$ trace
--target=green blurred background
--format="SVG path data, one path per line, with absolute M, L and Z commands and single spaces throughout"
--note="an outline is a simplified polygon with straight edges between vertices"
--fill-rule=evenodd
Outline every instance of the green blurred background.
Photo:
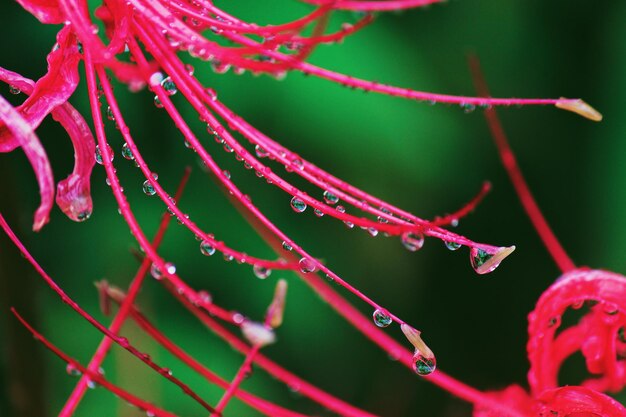
M 515 382 L 524 385 L 528 365 L 525 354 L 526 316 L 543 290 L 560 275 L 523 213 L 501 166 L 480 110 L 468 115 L 456 106 L 426 104 L 357 91 L 294 72 L 281 82 L 267 76 L 214 74 L 207 63 L 194 62 L 197 76 L 219 93 L 219 98 L 262 131 L 323 168 L 385 200 L 427 218 L 455 210 L 475 194 L 484 180 L 491 180 L 494 189 L 475 213 L 461 221 L 456 231 L 480 242 L 517 246 L 516 253 L 491 275 L 479 276 L 470 269 L 466 249 L 451 253 L 438 241 L 429 238 L 418 253 L 406 252 L 397 238 L 372 237 L 360 230 L 349 230 L 340 222 L 290 210 L 289 198 L 244 168 L 207 136 L 194 114 L 186 110 L 187 118 L 238 185 L 284 230 L 348 281 L 420 329 L 437 356 L 439 368 L 480 389 L 498 389 Z M 606 116 L 600 125 L 550 107 L 506 108 L 499 112 L 526 177 L 549 222 L 576 264 L 625 272 L 626 196 L 626 120 L 623 115 L 626 98 L 626 2 L 604 2 L 519 0 L 501 1 L 456 1 L 420 10 L 380 15 L 376 22 L 339 45 L 320 46 L 310 58 L 313 63 L 356 76 L 427 91 L 472 95 L 473 90 L 465 59 L 467 52 L 477 52 L 494 96 L 553 97 L 583 97 Z M 264 282 L 254 277 L 250 266 L 224 262 L 221 256 L 203 257 L 192 235 L 174 222 L 160 251 L 195 288 L 209 290 L 217 304 L 260 319 L 278 278 L 285 277 L 290 284 L 285 323 L 278 331 L 278 343 L 265 349 L 267 355 L 297 374 L 359 407 L 384 416 L 469 416 L 471 408 L 393 362 L 330 309 L 293 274 L 276 271 Z M 137 247 L 117 209 L 101 166 L 96 166 L 92 184 L 95 206 L 92 218 L 82 225 L 71 222 L 55 207 L 50 222 L 38 235 L 29 230 L 38 200 L 36 182 L 26 158 L 20 151 L 0 155 L 0 209 L 46 270 L 80 304 L 102 321 L 93 282 L 103 278 L 125 288 L 139 265 L 129 250 Z M 13 305 L 64 350 L 85 363 L 102 337 L 44 285 L 4 236 L 0 238 L 0 416 L 40 416 L 57 414 L 77 380 L 65 373 L 66 366 L 18 327 L 7 309 Z M 272 251 L 257 237 L 199 165 L 164 112 L 153 107 L 150 93 L 129 94 L 121 84 L 116 90 L 135 138 L 162 183 L 172 194 L 186 164 L 195 168 L 180 206 L 202 227 L 232 246 L 258 256 L 272 256 Z M 148 280 L 140 296 L 140 307 L 165 333 L 224 378 L 231 379 L 243 358 L 187 314 L 154 280 Z M 0 7 L 1 66 L 34 78 L 42 76 L 57 27 L 41 25 L 14 2 L 5 0 Z M 206 415 L 176 388 L 116 347 L 103 366 L 108 378 L 184 417 Z M 117 155 L 115 161 L 130 202 L 149 236 L 155 232 L 164 205 L 142 194 L 140 173 L 120 156 L 122 141 L 111 126 L 109 140 Z M 311 7 L 292 1 L 221 3 L 227 11 L 257 23 L 282 23 L 306 13 Z M 287 407 L 317 416 L 332 415 L 257 369 L 242 387 Z M 221 394 L 129 325 L 124 329 L 131 341 L 215 404 Z M 59 180 L 72 171 L 72 150 L 69 140 L 55 123 L 47 119 L 38 130 Z M 100 388 L 88 392 L 75 415 L 92 417 L 144 415 Z M 567 362 L 560 383 L 576 383 L 582 377 L 580 360 Z M 84 79 L 71 101 L 89 120 Z M 254 416 L 258 414 L 236 400 L 227 407 L 226 416 Z M 337 13 L 331 24 L 355 20 L 351 13 Z M 366 315 L 371 310 L 341 289 Z M 397 325 L 386 330 L 404 343 Z

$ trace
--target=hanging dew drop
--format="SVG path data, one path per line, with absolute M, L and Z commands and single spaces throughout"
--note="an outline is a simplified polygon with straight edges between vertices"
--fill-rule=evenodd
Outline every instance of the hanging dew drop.
M 161 81 L 161 86 L 166 92 L 169 96 L 171 96 L 177 93 L 177 88 L 171 77 L 167 77 Z
M 124 158 L 128 160 L 133 160 L 135 159 L 133 154 L 128 144 L 126 143 L 124 143 L 122 147 L 122 151 L 121 153 Z
M 145 180 L 143 184 L 143 193 L 149 196 L 156 194 L 156 190 L 148 180 Z
M 444 241 L 444 243 L 447 249 L 451 251 L 455 251 L 459 249 L 462 245 L 456 242 L 448 241 Z
M 392 319 L 387 312 L 381 309 L 376 309 L 373 314 L 373 319 L 374 323 L 376 326 L 381 328 L 388 327 L 393 321 Z
M 200 243 L 200 250 L 203 255 L 208 256 L 212 256 L 216 251 L 216 250 L 208 241 L 204 240 Z
M 154 100 L 154 105 L 158 108 L 163 108 L 164 106 L 160 99 L 157 95 L 155 95 Z
M 414 252 L 422 248 L 424 243 L 424 238 L 423 234 L 419 233 L 411 232 L 404 232 L 401 237 L 401 241 L 404 247 L 409 251 Z
M 307 207 L 307 204 L 302 200 L 297 197 L 293 197 L 291 201 L 291 206 L 294 211 L 298 213 L 301 213 L 305 211 Z
M 327 204 L 333 205 L 339 202 L 339 198 L 336 195 L 331 192 L 327 190 L 323 192 L 323 196 L 324 200 Z
M 21 93 L 21 90 L 15 86 L 11 85 L 9 85 L 9 92 L 14 95 L 17 95 Z
M 95 149 L 95 160 L 98 164 L 102 165 L 103 163 L 103 156 L 100 149 L 99 145 L 97 145 Z M 111 163 L 113 161 L 114 157 L 113 151 L 111 147 L 107 143 L 107 151 L 109 154 Z
M 254 265 L 253 268 L 253 272 L 256 277 L 260 279 L 265 279 L 271 275 L 271 269 L 264 267 L 260 265 Z
M 515 250 L 515 246 L 511 246 L 509 247 L 505 247 L 495 248 L 494 250 L 490 251 L 474 247 L 470 248 L 470 262 L 473 269 L 479 274 L 485 274 L 493 271 L 499 266 L 502 260 L 508 256 Z
M 258 158 L 264 158 L 268 156 L 269 155 L 268 151 L 267 151 L 260 146 L 261 145 L 256 145 L 255 148 L 255 152 Z
M 324 213 L 319 209 L 315 208 L 314 210 L 314 214 L 318 217 L 323 217 L 324 215 Z
M 301 272 L 306 273 L 314 272 L 316 270 L 316 266 L 314 261 L 308 258 L 303 258 L 299 261 L 299 265 Z
M 283 240 L 282 245 L 283 249 L 287 251 L 292 251 L 293 249 L 293 248 L 288 242 L 284 241 Z
M 434 356 L 430 357 L 425 356 L 418 350 L 416 350 L 412 360 L 413 364 L 413 369 L 418 375 L 422 376 L 426 376 L 431 374 L 435 371 L 436 367 L 436 360 Z

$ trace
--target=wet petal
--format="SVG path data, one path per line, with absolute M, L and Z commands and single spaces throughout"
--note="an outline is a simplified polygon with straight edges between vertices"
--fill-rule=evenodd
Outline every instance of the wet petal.
M 52 24 L 56 24 L 63 23 L 65 19 L 58 4 L 58 0 L 16 0 L 21 6 L 32 14 L 40 21 L 43 23 Z
M 20 147 L 23 149 L 33 168 L 39 185 L 41 199 L 41 203 L 35 214 L 34 219 L 33 230 L 38 231 L 49 221 L 49 214 L 53 204 L 54 190 L 54 180 L 50 164 L 44 149 L 35 133 L 33 129 L 22 116 L 4 97 L 0 96 L 0 120 L 3 121 L 8 129 L 19 143 Z

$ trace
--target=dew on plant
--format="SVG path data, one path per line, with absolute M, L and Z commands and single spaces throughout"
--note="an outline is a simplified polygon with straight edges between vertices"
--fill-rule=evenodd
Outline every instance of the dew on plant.
M 373 320 L 375 325 L 382 328 L 387 327 L 393 322 L 393 320 L 389 314 L 385 311 L 380 309 L 376 309 L 373 314 Z
M 303 212 L 307 209 L 307 205 L 304 201 L 297 197 L 293 197 L 291 200 L 291 206 L 294 211 L 298 213 L 302 213 Z

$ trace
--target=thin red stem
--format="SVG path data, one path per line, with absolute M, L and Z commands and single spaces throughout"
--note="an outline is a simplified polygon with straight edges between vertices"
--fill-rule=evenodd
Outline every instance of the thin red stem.
M 491 133 L 500 155 L 501 160 L 518 196 L 523 207 L 545 246 L 555 262 L 562 272 L 571 271 L 577 267 L 567 254 L 548 224 L 530 190 L 524 178 L 498 117 L 495 109 L 489 108 L 484 112 Z M 478 59 L 470 56 L 469 63 L 476 90 L 480 96 L 489 96 L 489 91 L 481 70 Z

